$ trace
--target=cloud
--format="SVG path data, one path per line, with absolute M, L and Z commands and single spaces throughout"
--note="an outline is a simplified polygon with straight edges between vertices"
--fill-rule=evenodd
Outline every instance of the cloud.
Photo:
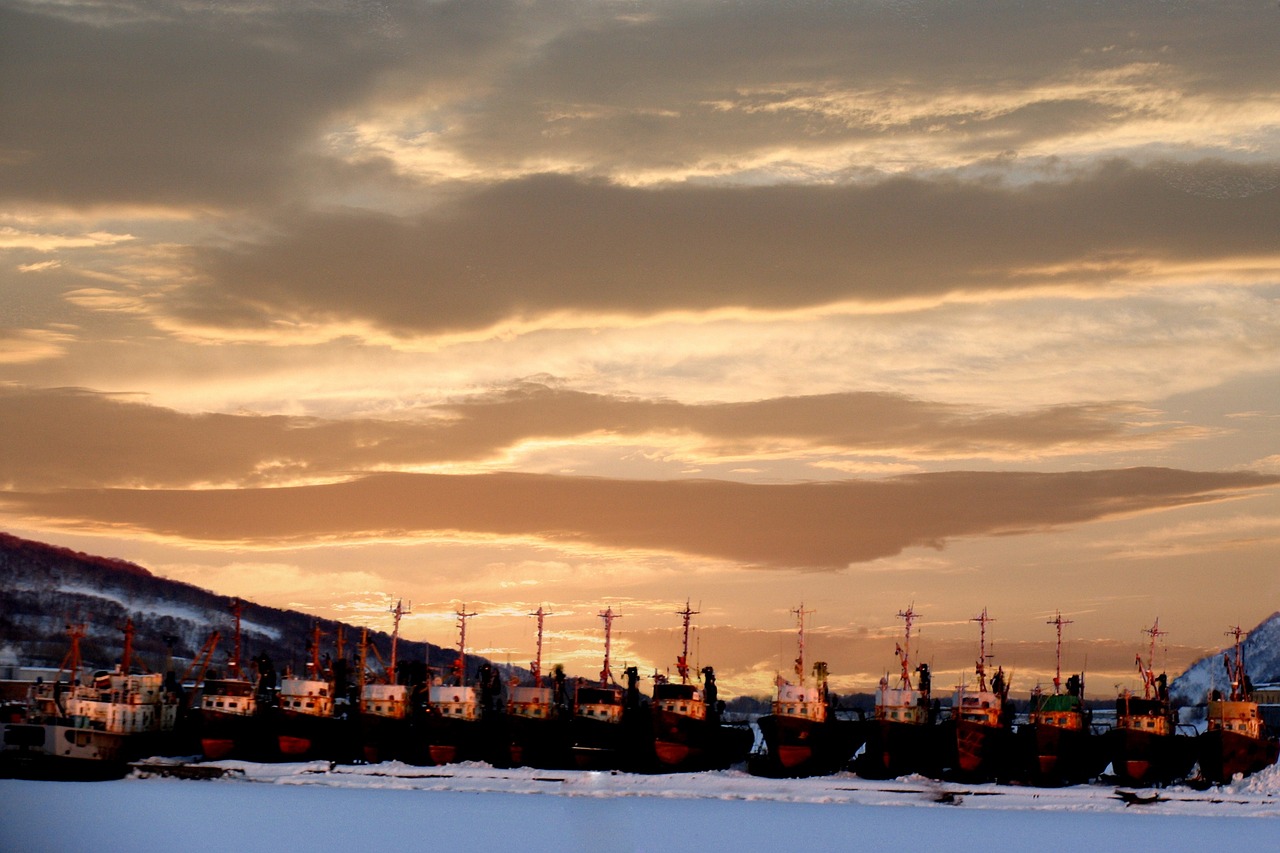
M 1225 140 L 1253 137 L 1269 125 L 1262 111 L 1251 121 L 1240 114 L 1242 104 L 1273 105 L 1277 74 L 1263 61 L 1274 35 L 1251 4 L 1135 3 L 1106 9 L 1070 3 L 1029 4 L 1016 2 L 919 5 L 868 3 L 769 2 L 648 4 L 643 15 L 622 15 L 566 30 L 508 73 L 492 93 L 459 118 L 455 132 L 444 141 L 474 160 L 495 165 L 565 161 L 601 175 L 769 173 L 950 166 L 1018 149 L 1044 154 L 1203 141 L 1205 115 L 1214 115 Z
M 981 456 L 1021 458 L 1138 447 L 1186 438 L 1186 428 L 1150 422 L 1153 414 L 1118 404 L 1059 406 L 1022 412 L 1002 412 L 924 401 L 889 393 L 853 393 L 790 397 L 738 403 L 697 404 L 593 394 L 528 383 L 516 387 L 427 406 L 402 419 L 355 418 L 343 420 L 298 416 L 206 413 L 188 414 L 143 403 L 129 397 L 72 389 L 0 388 L 0 481 L 18 489 L 113 486 L 285 485 L 346 478 L 354 472 L 476 462 L 503 465 L 523 444 L 551 442 L 649 444 L 666 448 L 663 452 L 698 463 L 764 456 L 810 458 L 842 454 L 895 454 L 935 459 Z
M 17 267 L 18 271 L 22 273 L 38 273 L 58 268 L 62 262 L 55 260 L 41 262 L 26 264 L 22 264 Z
M 100 248 L 133 240 L 133 235 L 104 232 L 96 232 L 75 235 L 32 232 L 9 226 L 0 226 L 0 250 L 26 249 L 44 252 L 68 249 L 89 248 Z M 26 265 L 21 271 L 37 271 L 56 266 L 56 260 Z
M 0 364 L 25 364 L 59 358 L 65 353 L 67 342 L 71 341 L 71 336 L 63 332 L 37 329 L 10 329 L 0 328 Z
M 0 10 L 0 68 L 7 83 L 0 92 L 0 113 L 15 119 L 0 124 L 0 198 L 63 205 L 233 206 L 273 202 L 296 197 L 307 180 L 330 185 L 367 177 L 368 163 L 353 170 L 320 150 L 325 128 L 361 103 L 392 68 L 409 64 L 418 71 L 417 84 L 425 90 L 459 76 L 469 61 L 481 66 L 492 35 L 502 31 L 501 2 L 444 2 L 398 6 L 397 19 L 404 33 L 372 21 L 362 4 L 243 5 L 202 10 L 183 3 L 153 3 L 144 8 L 12 6 Z M 416 50 L 412 56 L 394 48 L 411 42 Z
M 1163 279 L 1215 279 L 1234 266 L 1248 266 L 1254 279 L 1275 279 L 1280 266 L 1269 224 L 1280 217 L 1280 192 L 1224 201 L 1175 190 L 1156 173 L 1117 162 L 1072 180 L 1015 186 L 902 178 L 855 186 L 677 187 L 638 189 L 546 176 L 494 186 L 425 217 L 403 218 L 357 213 L 316 215 L 281 224 L 281 236 L 269 241 L 195 252 L 192 263 L 203 284 L 179 291 L 165 309 L 182 322 L 213 327 L 275 328 L 284 323 L 333 324 L 345 333 L 354 319 L 402 336 L 488 333 L 504 327 L 591 326 L 606 318 L 740 310 L 786 312 L 840 304 L 883 305 L 934 302 L 955 294 L 994 295 L 1057 287 L 1067 292 L 1114 294 L 1130 285 Z
M 1089 4 L 964 1 L 945 5 L 698 0 L 621 5 L 580 0 L 263 4 L 201 8 L 181 1 L 106 5 L 45 4 L 18 0 L 0 11 L 0 114 L 22 118 L 0 125 L 0 198 L 78 207 L 100 205 L 215 207 L 293 203 L 378 186 L 385 191 L 406 174 L 434 181 L 551 171 L 637 181 L 706 176 L 751 180 L 817 176 L 823 181 L 876 171 L 965 167 L 1012 153 L 1034 160 L 1151 149 L 1191 156 L 1208 151 L 1247 159 L 1273 139 L 1277 73 L 1269 60 L 1276 33 L 1254 3 L 1136 2 L 1102 10 Z
M 466 476 L 382 474 L 334 484 L 289 488 L 181 491 L 109 489 L 6 493 L 2 503 L 10 513 L 68 526 L 136 531 L 190 540 L 266 545 L 389 537 L 511 537 L 557 546 L 684 553 L 754 565 L 804 569 L 838 569 L 919 547 L 942 547 L 949 538 L 1033 532 L 1113 516 L 1206 503 L 1279 482 L 1280 478 L 1242 473 L 1207 473 L 1148 468 L 1077 473 L 956 472 L 915 475 L 874 482 L 859 481 L 758 485 L 713 481 L 642 482 L 516 474 Z

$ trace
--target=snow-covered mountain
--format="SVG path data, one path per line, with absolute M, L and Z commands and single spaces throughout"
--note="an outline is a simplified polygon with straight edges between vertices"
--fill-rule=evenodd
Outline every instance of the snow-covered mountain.
M 222 639 L 212 661 L 221 668 L 231 652 L 233 631 L 230 598 L 192 585 L 157 577 L 143 567 L 125 561 L 89 555 L 0 533 L 0 651 L 26 666 L 59 666 L 68 649 L 67 625 L 85 623 L 87 635 L 80 645 L 85 666 L 107 669 L 119 661 L 123 639 L 122 628 L 131 618 L 135 630 L 134 647 L 138 658 L 155 671 L 161 671 L 172 657 L 179 673 L 198 654 L 213 631 L 219 631 Z M 322 649 L 331 654 L 339 625 L 343 626 L 348 657 L 361 634 L 358 626 L 321 619 L 296 611 L 274 608 L 243 601 L 242 638 L 245 660 L 264 652 L 279 666 L 304 664 L 313 626 L 318 620 L 323 634 Z M 456 652 L 427 643 L 401 641 L 401 660 L 426 661 L 435 668 L 451 664 Z M 391 640 L 385 632 L 370 631 L 370 641 L 385 654 Z M 473 668 L 483 662 L 483 658 L 468 656 Z
M 1255 685 L 1280 681 L 1280 612 L 1276 612 L 1252 629 L 1243 643 L 1243 654 L 1248 677 Z M 1224 635 L 1224 649 L 1197 661 L 1173 681 L 1170 690 L 1173 700 L 1186 704 L 1203 704 L 1210 690 L 1217 688 L 1224 690 L 1228 687 L 1226 669 L 1223 663 L 1223 654 L 1231 652 L 1235 641 Z

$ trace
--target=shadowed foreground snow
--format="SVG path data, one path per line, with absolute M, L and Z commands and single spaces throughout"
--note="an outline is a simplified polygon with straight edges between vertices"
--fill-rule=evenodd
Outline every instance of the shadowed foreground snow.
M 0 780 L 0 850 L 31 853 L 112 849 L 135 853 L 219 850 L 243 853 L 312 849 L 321 851 L 406 850 L 632 851 L 821 849 L 826 850 L 903 850 L 942 845 L 952 849 L 1068 842 L 1077 849 L 1117 849 L 1124 844 L 1165 851 L 1197 851 L 1238 844 L 1250 849 L 1273 849 L 1280 836 L 1280 769 L 1274 767 L 1250 779 L 1202 792 L 1180 787 L 1161 790 L 1161 802 L 1128 806 L 1108 787 L 1095 785 L 1058 789 L 948 785 L 912 778 L 876 783 L 845 774 L 817 779 L 768 780 L 735 771 L 657 776 L 564 771 L 496 770 L 480 763 L 428 769 L 392 763 L 366 767 L 330 767 L 323 763 L 270 765 L 215 761 L 231 773 L 218 781 L 190 781 L 138 775 L 114 782 L 83 783 Z

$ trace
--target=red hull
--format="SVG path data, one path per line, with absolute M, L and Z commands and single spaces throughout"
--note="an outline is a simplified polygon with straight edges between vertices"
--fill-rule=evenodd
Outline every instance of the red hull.
M 205 758 L 211 760 L 218 760 L 226 758 L 235 750 L 236 744 L 234 740 L 229 738 L 211 738 L 207 737 L 201 739 L 201 749 Z
M 308 738 L 286 735 L 281 734 L 277 738 L 278 747 L 281 754 L 290 757 L 300 757 L 306 755 L 312 748 L 312 741 Z

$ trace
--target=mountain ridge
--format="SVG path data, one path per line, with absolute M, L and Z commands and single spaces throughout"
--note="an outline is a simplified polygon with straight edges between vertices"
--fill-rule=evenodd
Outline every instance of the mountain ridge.
M 134 647 L 137 658 L 154 671 L 161 671 L 172 663 L 179 672 L 198 655 L 214 629 L 222 636 L 213 662 L 221 670 L 232 655 L 233 617 L 230 610 L 237 597 L 218 594 L 189 583 L 164 578 L 130 561 L 87 554 L 0 531 L 0 649 L 8 648 L 24 666 L 60 666 L 69 648 L 68 630 L 72 624 L 84 623 L 86 632 L 80 648 L 84 667 L 107 670 L 119 662 L 125 622 L 132 620 L 135 630 Z M 314 626 L 319 623 L 328 651 L 340 626 L 347 637 L 347 648 L 355 648 L 363 626 L 311 616 L 300 611 L 271 607 L 242 598 L 242 650 L 245 660 L 265 652 L 279 667 L 304 665 Z M 456 650 L 400 638 L 400 659 L 424 661 L 439 672 L 455 660 Z M 377 650 L 389 651 L 390 634 L 369 629 L 369 641 Z M 472 672 L 486 659 L 468 653 L 468 672 Z M 505 674 L 524 670 L 493 662 Z
M 1255 685 L 1280 682 L 1280 611 L 1272 614 L 1250 630 L 1242 643 L 1242 652 L 1249 681 Z M 1230 654 L 1235 643 L 1203 657 L 1193 663 L 1170 684 L 1170 695 L 1173 700 L 1185 704 L 1203 704 L 1212 689 L 1226 690 L 1227 686 L 1227 674 L 1222 662 L 1224 654 Z

